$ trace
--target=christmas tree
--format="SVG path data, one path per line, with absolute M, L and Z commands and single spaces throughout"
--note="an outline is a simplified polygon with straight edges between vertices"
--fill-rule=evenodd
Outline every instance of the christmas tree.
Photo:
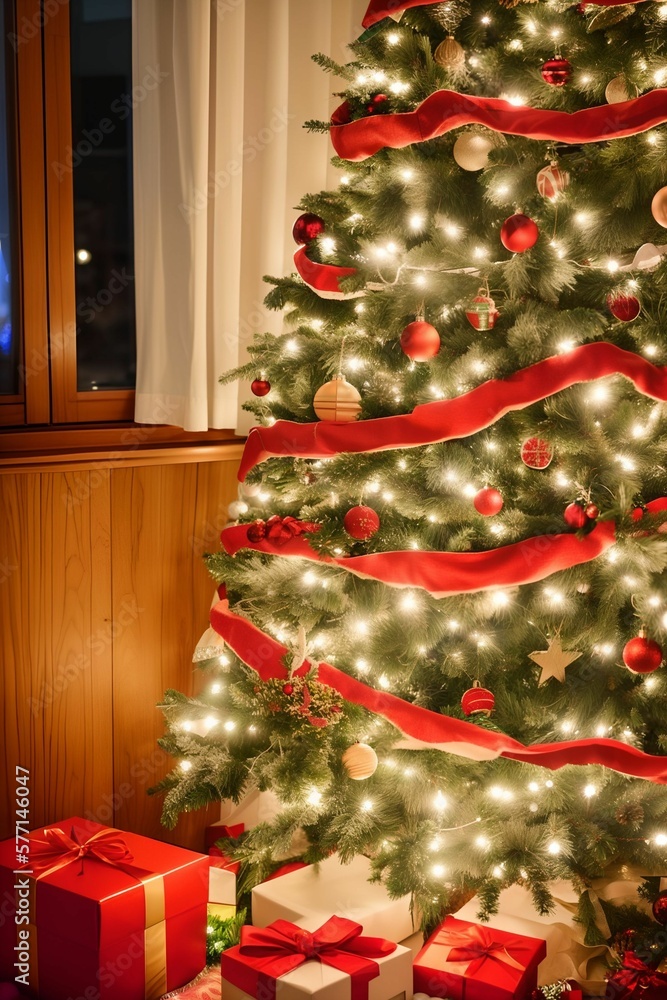
M 295 274 L 269 279 L 268 307 L 285 312 L 284 335 L 256 334 L 249 364 L 224 377 L 252 380 L 255 427 L 245 448 L 239 496 L 209 567 L 220 588 L 211 626 L 196 652 L 207 681 L 197 698 L 167 692 L 165 747 L 178 761 L 163 785 L 165 823 L 214 799 L 240 799 L 250 788 L 273 789 L 283 805 L 276 819 L 249 832 L 236 851 L 246 863 L 246 885 L 265 876 L 301 835 L 306 861 L 365 853 L 392 894 L 412 893 L 426 925 L 476 891 L 483 914 L 492 912 L 504 886 L 526 884 L 540 913 L 549 912 L 551 880 L 567 878 L 580 890 L 611 868 L 629 862 L 647 874 L 664 874 L 667 857 L 667 692 L 661 667 L 667 622 L 666 539 L 667 266 L 661 245 L 667 213 L 667 4 L 509 0 L 373 3 L 347 65 L 316 59 L 346 82 L 333 122 L 309 122 L 310 129 L 329 130 L 342 175 L 338 189 L 305 196 L 297 211 Z

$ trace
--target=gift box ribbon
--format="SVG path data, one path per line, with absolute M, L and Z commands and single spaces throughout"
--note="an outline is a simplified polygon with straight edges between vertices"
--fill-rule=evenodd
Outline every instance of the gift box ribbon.
M 242 969 L 235 984 L 248 993 L 257 994 L 261 983 L 263 1000 L 274 1000 L 277 979 L 309 961 L 315 960 L 346 973 L 351 978 L 351 1000 L 368 1000 L 368 983 L 379 975 L 379 966 L 374 959 L 384 957 L 396 951 L 396 944 L 381 938 L 361 936 L 362 926 L 346 918 L 333 916 L 316 931 L 310 932 L 284 920 L 279 920 L 264 928 L 244 926 L 241 931 L 240 955 L 257 960 L 244 977 Z
M 102 862 L 118 868 L 142 885 L 144 894 L 145 922 L 144 930 L 145 1000 L 156 1000 L 167 991 L 166 968 L 167 964 L 166 949 L 165 896 L 163 876 L 133 865 L 134 858 L 120 832 L 112 828 L 107 828 L 81 841 L 73 829 L 69 835 L 57 826 L 43 829 L 42 838 L 30 837 L 30 863 L 35 876 L 30 903 L 32 934 L 37 938 L 36 887 L 39 881 L 76 862 L 81 863 L 78 875 L 85 877 L 85 860 Z M 38 993 L 38 960 L 30 962 L 30 981 L 34 991 Z
M 661 992 L 647 995 L 667 996 L 667 974 L 661 973 L 648 966 L 634 952 L 628 951 L 624 954 L 623 969 L 612 975 L 609 982 L 615 986 L 622 986 L 625 991 L 624 997 L 633 998 L 638 998 L 646 996 L 648 990 L 659 990 Z M 617 994 L 610 994 L 609 989 L 607 994 L 612 996 Z
M 494 940 L 494 930 L 480 925 L 471 925 L 462 930 L 444 927 L 436 935 L 433 943 L 450 948 L 446 963 L 466 963 L 465 975 L 475 976 L 490 962 L 498 963 L 523 973 L 527 967 L 512 956 L 509 950 L 512 946 L 512 939 L 505 944 Z M 517 937 L 518 945 L 523 945 L 523 941 Z

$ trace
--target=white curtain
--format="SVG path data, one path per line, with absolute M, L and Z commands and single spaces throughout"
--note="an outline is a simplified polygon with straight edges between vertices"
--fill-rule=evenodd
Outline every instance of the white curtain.
M 294 208 L 304 193 L 336 184 L 328 136 L 307 133 L 301 126 L 307 118 L 326 118 L 336 103 L 329 93 L 340 84 L 311 61 L 310 54 L 320 51 L 346 62 L 346 44 L 358 36 L 367 0 L 134 0 L 134 164 L 137 325 L 137 384 L 135 418 L 137 422 L 174 424 L 192 432 L 221 427 L 248 430 L 247 416 L 238 407 L 247 388 L 217 384 L 219 374 L 245 360 L 245 347 L 255 331 L 280 331 L 281 317 L 263 309 L 263 274 L 281 275 L 292 270 Z

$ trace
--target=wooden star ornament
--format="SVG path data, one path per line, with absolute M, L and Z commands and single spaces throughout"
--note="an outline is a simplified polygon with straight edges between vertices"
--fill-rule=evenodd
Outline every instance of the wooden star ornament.
M 548 649 L 544 651 L 535 651 L 528 655 L 542 670 L 537 686 L 543 686 L 552 677 L 562 683 L 565 681 L 565 669 L 583 654 L 579 651 L 564 651 L 559 636 L 555 638 L 548 640 Z

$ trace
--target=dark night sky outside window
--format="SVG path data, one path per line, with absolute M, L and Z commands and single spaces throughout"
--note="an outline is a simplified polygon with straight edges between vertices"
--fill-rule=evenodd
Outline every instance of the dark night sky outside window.
M 77 390 L 134 388 L 136 363 L 132 196 L 132 51 L 131 0 L 71 0 L 72 172 L 74 194 L 77 322 Z
M 8 126 L 10 91 L 8 81 L 6 17 L 5 0 L 0 0 L 0 32 L 2 36 L 0 48 L 0 395 L 16 394 L 18 390 L 18 330 L 12 307 L 15 296 L 11 281 L 12 269 L 11 253 L 13 249 L 10 230 L 10 155 L 8 145 Z

